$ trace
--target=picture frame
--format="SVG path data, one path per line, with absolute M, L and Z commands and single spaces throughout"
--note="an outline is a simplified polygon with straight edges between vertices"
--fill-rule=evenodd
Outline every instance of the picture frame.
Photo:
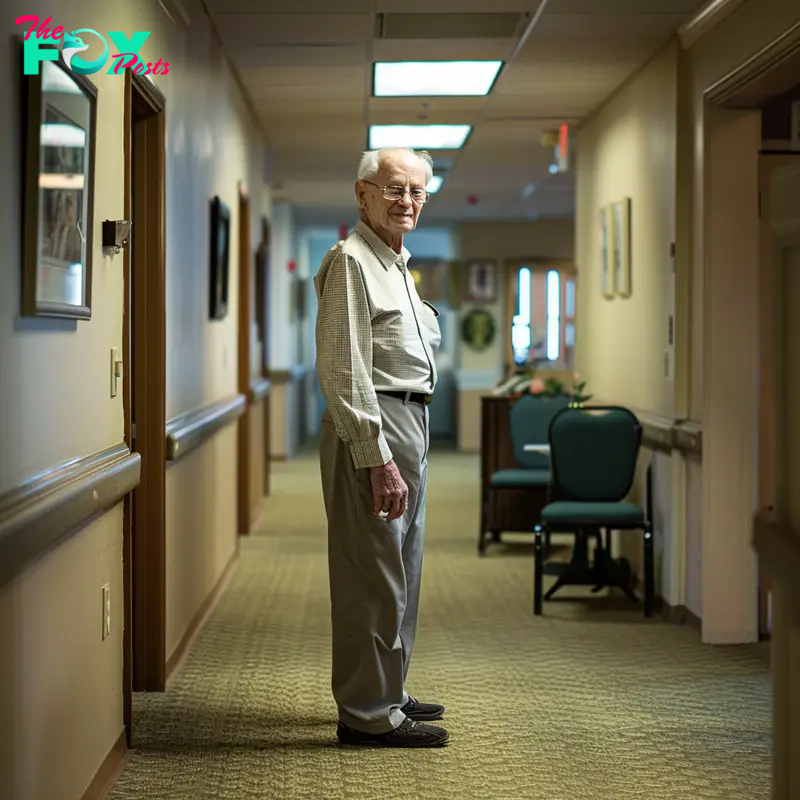
M 470 303 L 491 303 L 495 301 L 497 289 L 497 262 L 490 259 L 481 259 L 466 262 L 462 285 L 464 294 L 463 301 Z
M 212 320 L 222 320 L 227 316 L 229 299 L 230 234 L 230 208 L 222 202 L 219 196 L 215 196 L 210 202 L 210 226 L 209 259 L 210 298 L 209 315 Z
M 626 298 L 631 296 L 631 197 L 626 197 L 613 205 L 613 234 L 614 256 L 613 260 L 614 270 L 614 278 L 616 293 L 621 297 Z
M 57 61 L 41 61 L 39 74 L 25 76 L 24 97 L 24 202 L 21 316 L 29 317 L 50 317 L 90 321 L 92 314 L 91 294 L 94 235 L 94 188 L 98 89 L 87 77 L 68 70 L 60 53 Z
M 615 293 L 614 274 L 611 261 L 613 257 L 613 231 L 611 221 L 612 214 L 610 205 L 600 209 L 600 254 L 601 276 L 601 293 L 608 299 L 614 298 Z

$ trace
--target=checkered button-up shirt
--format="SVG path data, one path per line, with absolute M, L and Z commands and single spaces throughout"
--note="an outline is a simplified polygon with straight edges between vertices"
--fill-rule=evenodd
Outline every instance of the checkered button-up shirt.
M 328 251 L 314 280 L 319 305 L 316 330 L 318 378 L 339 437 L 349 445 L 355 468 L 365 468 L 383 465 L 393 458 L 382 431 L 381 418 L 376 392 L 381 391 L 409 391 L 432 395 L 437 379 L 434 357 L 441 340 L 436 308 L 420 300 L 407 266 L 410 254 L 404 247 L 400 255 L 385 244 L 363 221 L 359 221 L 353 233 Z

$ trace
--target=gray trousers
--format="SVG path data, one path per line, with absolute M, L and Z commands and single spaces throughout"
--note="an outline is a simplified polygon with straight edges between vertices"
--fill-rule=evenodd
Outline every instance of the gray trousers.
M 332 633 L 332 688 L 341 722 L 362 732 L 381 733 L 395 729 L 406 717 L 400 709 L 408 699 L 404 686 L 415 641 L 423 555 L 428 441 L 428 409 L 424 406 L 379 394 L 383 431 L 409 492 L 406 513 L 390 523 L 374 515 L 370 470 L 354 468 L 348 445 L 338 437 L 328 411 L 323 414 L 320 455 L 323 494 L 327 514 Z

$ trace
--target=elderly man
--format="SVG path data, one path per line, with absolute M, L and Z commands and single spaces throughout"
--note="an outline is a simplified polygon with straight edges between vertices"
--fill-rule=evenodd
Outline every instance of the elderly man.
M 404 235 L 415 229 L 433 170 L 429 154 L 402 149 L 387 149 L 363 154 L 354 188 L 360 216 L 354 233 L 328 251 L 314 280 L 319 303 L 317 326 L 317 375 L 328 405 L 322 420 L 320 461 L 328 531 L 333 652 L 332 687 L 339 713 L 338 738 L 342 744 L 399 747 L 434 747 L 446 744 L 450 736 L 443 728 L 427 723 L 445 714 L 442 705 L 421 703 L 406 693 L 404 686 L 415 639 L 422 564 L 429 437 L 427 407 L 437 382 L 434 355 L 441 341 L 436 308 L 420 300 L 408 268 L 409 253 L 403 246 Z

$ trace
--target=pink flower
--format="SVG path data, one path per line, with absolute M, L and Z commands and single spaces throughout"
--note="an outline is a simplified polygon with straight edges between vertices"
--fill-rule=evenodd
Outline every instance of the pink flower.
M 542 394 L 545 390 L 545 385 L 543 381 L 538 378 L 534 378 L 531 382 L 529 388 L 529 392 L 534 395 Z

